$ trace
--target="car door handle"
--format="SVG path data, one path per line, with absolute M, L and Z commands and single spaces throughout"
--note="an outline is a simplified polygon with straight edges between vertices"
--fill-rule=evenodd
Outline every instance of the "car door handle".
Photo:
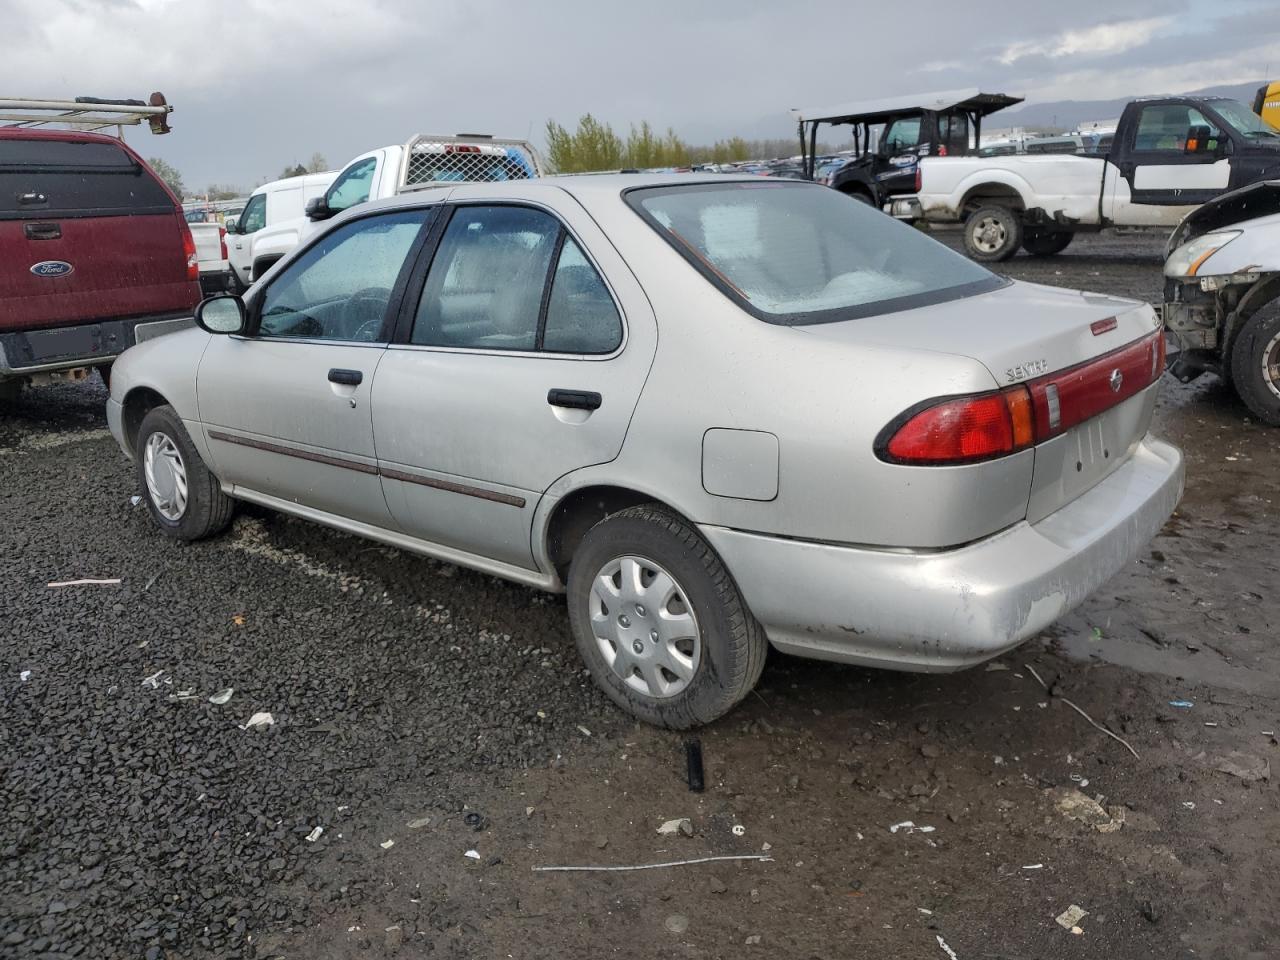
M 332 383 L 352 386 L 356 386 L 362 383 L 363 375 L 361 371 L 348 369 L 337 368 L 333 368 L 328 371 L 328 380 Z
M 598 409 L 602 404 L 602 395 L 597 392 L 552 388 L 548 393 L 547 400 L 550 405 L 560 407 L 592 411 Z

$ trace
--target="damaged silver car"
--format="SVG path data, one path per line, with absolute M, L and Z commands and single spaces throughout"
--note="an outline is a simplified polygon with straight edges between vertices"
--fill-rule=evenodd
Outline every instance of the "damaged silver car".
M 225 529 L 240 499 L 545 590 L 566 593 L 572 635 L 597 684 L 624 710 L 653 723 L 682 729 L 715 720 L 749 694 L 769 650 L 901 670 L 950 671 L 983 662 L 1035 635 L 1131 561 L 1171 514 L 1183 488 L 1181 453 L 1148 433 L 1164 358 L 1162 327 L 1150 306 L 1133 301 L 1008 281 L 854 199 L 806 182 L 686 175 L 573 177 L 437 189 L 353 208 L 273 268 L 243 296 L 206 299 L 193 329 L 130 348 L 115 365 L 107 411 L 112 434 L 131 458 L 154 522 L 167 536 L 195 540 Z

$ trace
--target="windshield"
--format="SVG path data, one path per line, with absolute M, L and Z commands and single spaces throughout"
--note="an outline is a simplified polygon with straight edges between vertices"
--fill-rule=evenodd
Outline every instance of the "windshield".
M 955 299 L 998 287 L 1005 281 L 928 237 L 841 193 L 811 184 L 735 182 L 629 190 L 626 200 L 669 242 L 710 280 L 760 319 L 783 324 L 805 324 L 851 319 Z
M 889 154 L 915 148 L 919 143 L 920 139 L 921 117 L 902 118 L 892 121 L 885 130 L 883 136 L 883 154 Z
M 1232 127 L 1247 138 L 1273 138 L 1280 139 L 1280 131 L 1247 108 L 1244 104 L 1234 100 L 1224 100 L 1220 101 L 1210 101 L 1210 106 Z

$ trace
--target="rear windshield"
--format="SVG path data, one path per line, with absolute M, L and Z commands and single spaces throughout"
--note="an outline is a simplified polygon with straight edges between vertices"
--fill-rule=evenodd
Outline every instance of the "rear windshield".
M 156 179 L 127 153 L 114 144 L 69 142 L 53 140 L 0 140 L 0 220 L 114 216 L 174 212 L 174 202 Z
M 852 319 L 961 298 L 1000 287 L 1005 281 L 915 230 L 842 193 L 809 183 L 735 183 L 632 189 L 626 200 L 669 242 L 712 282 L 756 316 L 773 323 L 798 325 Z

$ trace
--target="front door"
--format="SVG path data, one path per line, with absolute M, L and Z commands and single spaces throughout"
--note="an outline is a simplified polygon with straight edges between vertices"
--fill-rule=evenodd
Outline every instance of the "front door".
M 565 199 L 563 192 L 546 187 L 544 205 L 464 201 L 453 207 L 413 310 L 406 314 L 380 368 L 374 395 L 374 425 L 386 499 L 401 529 L 422 539 L 526 569 L 535 569 L 530 544 L 531 521 L 541 493 L 574 469 L 610 460 L 618 454 L 657 344 L 651 307 L 634 277 L 592 219 Z M 472 191 L 460 186 L 450 198 L 465 200 Z
M 360 218 L 327 233 L 286 267 L 249 305 L 250 336 L 214 337 L 202 359 L 196 384 L 202 424 L 220 479 L 250 492 L 380 527 L 392 527 L 377 475 L 370 400 L 374 377 L 385 351 L 396 284 L 431 212 L 422 207 Z
M 1114 159 L 1107 164 L 1108 190 L 1112 209 L 1110 220 L 1123 225 L 1174 225 L 1189 211 L 1229 188 L 1230 162 L 1226 155 L 1229 142 L 1219 125 L 1187 103 L 1154 103 L 1141 107 L 1135 122 L 1130 123 Z
M 231 236 L 228 253 L 231 266 L 241 284 L 247 287 L 252 279 L 252 235 L 266 226 L 266 213 L 267 197 L 264 192 L 251 197 L 237 220 L 236 233 Z

